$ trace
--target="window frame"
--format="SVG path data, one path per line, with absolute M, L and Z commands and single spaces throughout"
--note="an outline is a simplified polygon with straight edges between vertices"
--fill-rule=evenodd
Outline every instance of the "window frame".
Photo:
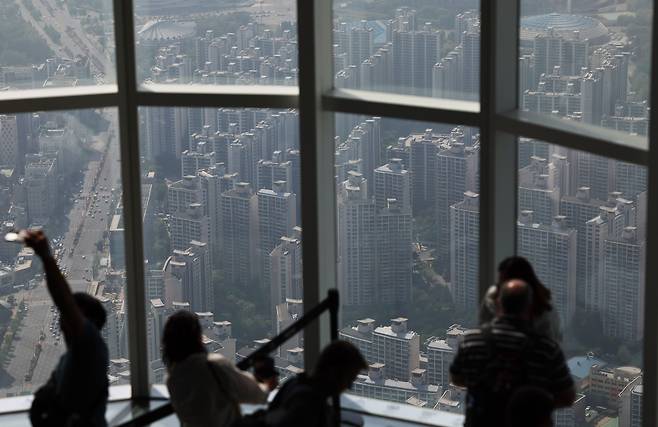
M 480 53 L 480 102 L 457 101 L 334 88 L 332 65 L 332 36 L 333 2 L 325 0 L 297 0 L 297 5 L 300 74 L 298 87 L 254 86 L 160 85 L 140 86 L 136 80 L 133 0 L 113 0 L 117 84 L 101 86 L 0 92 L 0 114 L 93 108 L 116 107 L 119 112 L 121 171 L 126 238 L 131 244 L 125 246 L 132 399 L 151 398 L 146 347 L 143 239 L 141 216 L 138 110 L 141 106 L 296 108 L 300 111 L 301 184 L 305 202 L 302 212 L 304 255 L 303 263 L 305 308 L 314 307 L 336 283 L 336 205 L 333 182 L 333 137 L 335 113 L 355 113 L 478 127 L 481 135 L 480 208 L 480 298 L 495 278 L 495 268 L 499 260 L 516 252 L 517 141 L 519 137 L 530 137 L 568 148 L 596 154 L 648 167 L 649 172 L 648 195 L 648 218 L 658 218 L 658 149 L 649 150 L 649 142 L 658 132 L 658 108 L 651 109 L 648 139 L 644 139 L 610 130 L 571 123 L 518 110 L 518 59 L 520 0 L 480 0 L 482 39 Z M 643 426 L 658 425 L 658 322 L 658 310 L 645 310 Z M 305 364 L 310 367 L 318 356 L 322 344 L 329 341 L 327 317 L 305 329 Z M 645 299 L 658 301 L 658 286 L 646 286 L 658 282 L 658 263 L 646 262 Z M 658 222 L 647 221 L 647 259 L 658 258 Z M 652 26 L 652 71 L 658 72 L 658 8 L 654 7 Z M 658 85 L 651 85 L 649 105 L 658 105 Z

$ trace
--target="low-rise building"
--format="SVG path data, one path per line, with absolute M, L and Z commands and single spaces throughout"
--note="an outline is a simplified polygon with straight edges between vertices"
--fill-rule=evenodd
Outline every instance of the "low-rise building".
M 421 406 L 427 405 L 433 407 L 439 399 L 441 393 L 441 389 L 438 385 L 427 384 L 427 374 L 425 370 L 421 369 L 416 369 L 412 371 L 410 381 L 403 381 L 385 378 L 385 365 L 381 363 L 372 363 L 369 367 L 368 375 L 359 375 L 353 384 L 352 393 L 360 396 L 403 403 L 409 403 L 410 398 L 416 404 L 423 402 Z

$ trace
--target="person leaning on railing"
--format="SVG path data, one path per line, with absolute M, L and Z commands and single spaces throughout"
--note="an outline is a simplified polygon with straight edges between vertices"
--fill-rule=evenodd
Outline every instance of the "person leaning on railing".
M 264 367 L 256 366 L 256 377 L 240 370 L 229 360 L 218 354 L 208 354 L 202 342 L 202 330 L 197 316 L 193 313 L 181 310 L 169 317 L 164 328 L 162 340 L 162 357 L 167 369 L 168 377 L 166 382 L 170 395 L 172 405 L 183 427 L 219 427 L 230 426 L 241 417 L 240 403 L 266 403 L 268 393 L 278 385 L 278 379 L 273 369 L 268 369 L 267 363 L 263 362 Z
M 288 380 L 281 388 L 265 412 L 249 417 L 245 417 L 244 423 L 238 423 L 233 427 L 262 427 L 330 427 L 336 425 L 335 414 L 328 402 L 331 397 L 339 395 L 351 387 L 353 382 L 361 371 L 368 368 L 368 364 L 356 347 L 349 342 L 337 340 L 329 344 L 322 352 L 313 371 L 309 374 L 303 373 Z

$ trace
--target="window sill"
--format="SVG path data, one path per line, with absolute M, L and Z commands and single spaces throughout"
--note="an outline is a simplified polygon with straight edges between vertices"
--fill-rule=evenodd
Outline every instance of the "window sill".
M 463 416 L 429 409 L 417 408 L 409 405 L 344 394 L 341 399 L 341 404 L 346 414 L 345 418 L 355 420 L 361 419 L 366 427 L 409 427 L 413 426 L 454 427 L 462 426 L 464 421 Z M 27 413 L 33 399 L 33 395 L 25 395 L 0 399 L 0 423 L 3 427 L 24 426 L 27 421 Z M 107 413 L 108 425 L 115 425 L 127 420 L 131 412 L 129 403 L 131 396 L 131 390 L 129 385 L 111 386 Z M 151 406 L 155 407 L 169 398 L 165 385 L 153 385 L 152 390 L 152 399 Z M 178 425 L 175 416 L 170 416 L 153 425 L 161 426 Z M 243 409 L 245 413 L 249 413 L 260 407 L 256 405 L 244 405 Z

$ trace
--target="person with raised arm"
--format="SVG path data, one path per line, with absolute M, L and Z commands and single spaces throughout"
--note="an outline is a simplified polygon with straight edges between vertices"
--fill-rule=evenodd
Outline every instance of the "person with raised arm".
M 52 255 L 47 237 L 42 231 L 21 231 L 25 245 L 32 248 L 43 264 L 48 292 L 60 313 L 60 325 L 66 345 L 66 351 L 61 357 L 49 380 L 36 393 L 30 412 L 30 419 L 33 426 L 106 427 L 105 413 L 108 391 L 108 379 L 107 374 L 109 363 L 108 349 L 100 333 L 106 321 L 106 313 L 100 302 L 89 294 L 81 292 L 73 292 Z

